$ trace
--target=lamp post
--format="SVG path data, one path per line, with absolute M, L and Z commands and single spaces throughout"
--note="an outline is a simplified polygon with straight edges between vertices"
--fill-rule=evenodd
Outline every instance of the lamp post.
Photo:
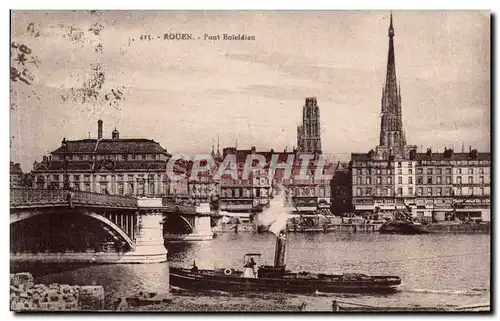
M 64 168 L 63 187 L 65 189 L 69 189 L 68 175 L 67 172 L 67 142 L 66 138 L 63 138 L 62 143 L 62 145 L 64 149 L 64 165 L 63 163 Z

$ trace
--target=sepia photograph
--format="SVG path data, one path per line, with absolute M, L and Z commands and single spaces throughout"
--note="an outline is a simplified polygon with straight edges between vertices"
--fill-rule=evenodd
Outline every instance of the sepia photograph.
M 491 185 L 492 99 L 491 84 L 492 12 L 484 10 L 388 10 L 10 10 L 9 140 L 10 144 L 10 311 L 16 314 L 27 312 L 280 312 L 367 313 L 424 312 L 451 313 L 491 312 L 492 266 Z

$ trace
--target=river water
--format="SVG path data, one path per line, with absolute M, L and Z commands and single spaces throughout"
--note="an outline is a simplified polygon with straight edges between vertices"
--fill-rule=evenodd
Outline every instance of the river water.
M 490 235 L 383 235 L 376 233 L 354 233 L 350 234 L 330 233 L 289 233 L 286 257 L 287 270 L 332 273 L 355 272 L 376 275 L 397 275 L 401 277 L 403 284 L 397 293 L 387 295 L 335 294 L 318 293 L 309 295 L 283 294 L 261 294 L 257 293 L 236 295 L 218 291 L 201 293 L 190 293 L 181 289 L 170 289 L 171 293 L 202 303 L 219 303 L 227 300 L 237 303 L 275 300 L 292 304 L 306 302 L 308 310 L 330 311 L 332 299 L 353 303 L 382 306 L 414 306 L 449 307 L 489 303 L 490 297 Z M 106 265 L 80 266 L 50 266 L 45 264 L 11 265 L 11 272 L 28 271 L 33 272 L 37 283 L 58 283 L 88 285 L 104 285 L 108 304 L 119 297 L 136 294 L 140 291 L 169 292 L 168 265 L 190 267 L 194 259 L 200 268 L 242 267 L 244 253 L 255 252 L 262 254 L 261 263 L 273 264 L 275 236 L 267 233 L 261 234 L 247 232 L 242 233 L 221 233 L 214 240 L 199 242 L 177 242 L 167 243 L 169 263 L 157 264 Z

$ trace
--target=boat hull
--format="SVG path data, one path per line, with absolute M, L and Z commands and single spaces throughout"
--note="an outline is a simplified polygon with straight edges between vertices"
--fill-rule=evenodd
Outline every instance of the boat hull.
M 416 225 L 411 223 L 403 222 L 388 222 L 390 223 L 385 223 L 378 229 L 379 233 L 384 234 L 403 234 L 407 235 L 424 234 L 430 233 L 421 225 Z
M 230 276 L 204 275 L 197 273 L 193 273 L 186 269 L 174 268 L 170 268 L 170 285 L 185 289 L 194 290 L 218 290 L 232 292 L 275 292 L 308 293 L 322 292 L 329 293 L 391 293 L 397 291 L 397 286 L 401 283 L 396 281 L 388 281 L 383 277 L 374 277 L 370 280 L 354 280 L 336 281 L 332 282 L 319 279 L 304 279 L 292 278 L 288 279 L 280 278 L 244 278 L 240 276 Z

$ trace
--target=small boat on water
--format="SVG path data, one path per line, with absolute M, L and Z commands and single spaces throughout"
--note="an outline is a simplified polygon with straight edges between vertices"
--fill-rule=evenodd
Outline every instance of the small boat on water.
M 286 232 L 282 231 L 277 238 L 276 245 L 274 265 L 262 265 L 258 266 L 254 259 L 261 258 L 259 253 L 249 253 L 244 256 L 245 263 L 242 271 L 234 268 L 212 269 L 199 269 L 194 262 L 192 268 L 186 268 L 170 267 L 170 284 L 181 288 L 193 290 L 250 291 L 265 291 L 307 293 L 321 292 L 334 293 L 361 293 L 365 292 L 378 293 L 393 293 L 402 282 L 399 276 L 371 276 L 357 273 L 331 274 L 303 272 L 292 272 L 286 269 L 285 261 Z
M 382 224 L 378 231 L 382 234 L 404 234 L 408 235 L 419 234 L 425 234 L 429 233 L 422 224 L 415 223 L 410 221 L 394 220 L 392 221 L 386 222 Z

